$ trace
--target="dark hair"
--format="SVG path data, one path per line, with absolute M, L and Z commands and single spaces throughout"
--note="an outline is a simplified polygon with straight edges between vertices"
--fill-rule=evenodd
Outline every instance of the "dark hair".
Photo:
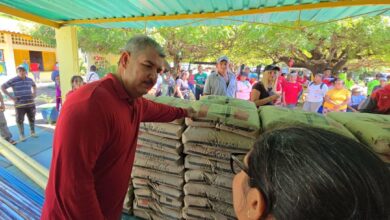
M 80 80 L 82 82 L 83 82 L 83 78 L 82 77 L 78 75 L 74 75 L 73 77 L 72 75 L 71 82 L 72 85 L 75 81 Z
M 19 71 L 26 71 L 26 70 L 23 66 L 19 66 L 19 68 L 18 66 L 16 70 Z
M 95 65 L 91 65 L 90 67 L 90 71 L 94 71 L 93 72 L 97 71 L 97 69 Z
M 264 133 L 256 142 L 248 158 L 248 174 L 250 178 L 249 184 L 265 194 L 266 210 L 262 218 L 272 214 L 276 219 L 281 220 L 287 219 L 291 220 L 314 219 L 390 219 L 390 172 L 385 163 L 380 160 L 368 147 L 354 140 L 332 132 L 318 128 L 309 127 L 285 127 Z

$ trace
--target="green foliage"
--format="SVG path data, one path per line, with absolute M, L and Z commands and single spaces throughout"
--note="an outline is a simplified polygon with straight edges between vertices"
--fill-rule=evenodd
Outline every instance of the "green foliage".
M 204 61 L 213 62 L 221 55 L 226 55 L 236 64 L 244 63 L 250 65 L 286 62 L 292 57 L 295 62 L 295 66 L 308 68 L 314 72 L 320 71 L 327 66 L 333 67 L 335 72 L 347 64 L 354 68 L 375 68 L 390 64 L 390 45 L 389 41 L 390 31 L 389 21 L 386 17 L 363 17 L 356 19 L 349 19 L 337 22 L 325 23 L 302 22 L 297 26 L 297 22 L 288 22 L 277 24 L 245 24 L 237 26 L 191 26 L 158 28 L 148 29 L 148 34 L 159 41 L 165 48 L 168 60 L 173 61 L 176 65 L 180 62 Z M 85 52 L 96 52 L 101 54 L 116 53 L 126 44 L 127 40 L 136 34 L 145 32 L 141 29 L 111 29 L 79 27 L 78 32 L 79 47 Z M 54 30 L 45 26 L 40 26 L 33 31 L 32 35 L 50 43 L 54 42 Z
M 55 36 L 55 32 L 54 28 L 48 26 L 42 25 L 35 25 L 30 32 L 32 37 L 35 38 L 39 39 L 45 43 L 55 46 L 56 44 Z
M 112 53 L 117 54 L 119 53 L 121 48 L 125 45 L 130 38 L 136 34 L 142 33 L 140 29 L 109 29 L 99 28 L 79 27 L 78 30 L 78 40 L 79 46 L 83 52 L 94 52 L 104 54 Z

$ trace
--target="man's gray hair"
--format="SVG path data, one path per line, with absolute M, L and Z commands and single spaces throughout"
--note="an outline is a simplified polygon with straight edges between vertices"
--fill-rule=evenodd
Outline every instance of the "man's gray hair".
M 151 47 L 155 49 L 160 56 L 160 57 L 165 58 L 166 56 L 163 49 L 160 45 L 159 43 L 158 43 L 153 39 L 147 36 L 143 35 L 137 35 L 133 37 L 127 42 L 127 43 L 124 49 L 122 50 L 127 51 L 133 54 L 137 54 L 139 52 L 144 50 L 148 47 Z

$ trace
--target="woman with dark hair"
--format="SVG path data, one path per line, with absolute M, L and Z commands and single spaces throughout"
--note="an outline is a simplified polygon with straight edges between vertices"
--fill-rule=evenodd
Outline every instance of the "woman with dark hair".
M 388 168 L 368 147 L 349 138 L 318 128 L 297 127 L 283 128 L 264 133 L 254 145 L 253 149 L 247 154 L 243 162 L 233 155 L 231 161 L 233 173 L 235 173 L 237 167 L 241 168 L 240 172 L 235 175 L 233 182 L 233 202 L 236 215 L 239 219 L 314 220 L 353 219 L 381 220 L 390 219 L 390 172 Z
M 74 75 L 73 77 L 72 75 L 71 82 L 72 90 L 69 91 L 66 96 L 67 97 L 72 93 L 78 89 L 83 85 L 85 84 L 83 79 L 82 77 L 78 75 Z

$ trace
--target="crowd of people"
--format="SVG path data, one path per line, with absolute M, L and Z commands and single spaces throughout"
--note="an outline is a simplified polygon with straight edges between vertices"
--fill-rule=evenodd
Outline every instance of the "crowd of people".
M 194 94 L 196 99 L 203 95 L 223 95 L 253 101 L 257 106 L 278 104 L 294 110 L 305 86 L 307 90 L 303 110 L 318 112 L 322 105 L 325 112 L 336 111 L 358 110 L 366 98 L 356 86 L 349 87 L 348 81 L 341 76 L 336 77 L 327 70 L 322 74 L 316 74 L 311 81 L 298 72 L 282 74 L 279 67 L 271 65 L 265 67 L 261 80 L 245 66 L 237 73 L 230 72 L 229 59 L 224 56 L 217 60 L 216 71 L 207 74 L 200 65 L 196 74 L 191 71 L 181 71 L 180 77 L 174 78 L 171 72 L 163 68 L 165 55 L 160 45 L 148 36 L 136 36 L 129 41 L 119 59 L 117 72 L 97 81 L 95 66 L 91 67 L 85 84 L 81 76 L 73 76 L 71 80 L 72 89 L 67 95 L 54 135 L 52 160 L 41 219 L 119 219 L 131 172 L 140 122 L 166 122 L 185 117 L 194 117 L 197 113 L 192 109 L 182 109 L 156 103 L 141 97 L 151 90 L 156 96 L 165 95 L 188 99 Z M 388 167 L 366 146 L 342 135 L 318 128 L 288 127 L 273 130 L 262 134 L 242 161 L 231 154 L 231 166 L 234 177 L 232 188 L 234 210 L 238 219 L 389 219 L 390 185 L 390 173 Z M 30 123 L 31 135 L 36 137 L 34 128 L 36 83 L 27 76 L 25 67 L 17 67 L 18 75 L 2 85 L 2 92 L 14 101 L 20 135 L 24 136 L 23 118 L 26 113 Z M 384 102 L 382 97 L 388 96 L 389 84 L 383 80 L 383 76 L 377 75 L 377 81 L 369 83 L 370 94 L 367 106 Z M 0 94 L 0 134 L 10 142 L 9 131 L 4 130 L 4 102 Z M 52 79 L 60 86 L 59 73 L 54 71 Z
M 206 74 L 201 64 L 197 68 L 197 73 L 193 74 L 193 70 L 181 70 L 175 79 L 170 70 L 166 69 L 161 71 L 158 77 L 157 83 L 150 93 L 158 96 L 165 95 L 185 99 L 194 99 L 198 100 L 202 95 L 219 95 L 237 98 L 254 102 L 256 106 L 271 105 L 276 105 L 285 107 L 291 109 L 295 109 L 301 101 L 303 103 L 302 110 L 310 112 L 316 112 L 325 114 L 329 112 L 341 111 L 342 112 L 356 112 L 360 111 L 386 114 L 390 113 L 390 102 L 385 94 L 389 94 L 387 86 L 390 81 L 390 77 L 386 77 L 381 74 L 377 74 L 375 80 L 368 82 L 367 91 L 367 96 L 363 95 L 363 88 L 356 84 L 351 73 L 346 67 L 339 73 L 332 72 L 332 68 L 327 67 L 320 73 L 315 73 L 310 76 L 305 75 L 302 71 L 281 71 L 281 68 L 275 65 L 266 65 L 261 75 L 251 71 L 250 67 L 242 65 L 238 71 L 234 71 L 228 57 L 223 56 L 218 59 L 214 70 Z

